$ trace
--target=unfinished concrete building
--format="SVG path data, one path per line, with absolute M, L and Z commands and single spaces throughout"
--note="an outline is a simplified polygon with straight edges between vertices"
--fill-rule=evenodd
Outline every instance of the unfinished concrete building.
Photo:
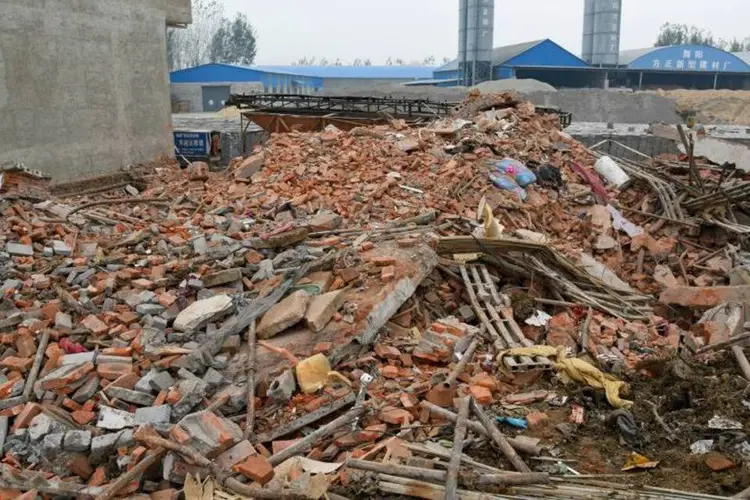
M 146 162 L 162 155 L 172 155 L 171 118 L 166 47 L 166 26 L 190 24 L 192 0 L 0 0 L 0 162 L 17 161 L 51 175 L 54 181 L 64 182 L 114 171 L 126 165 Z

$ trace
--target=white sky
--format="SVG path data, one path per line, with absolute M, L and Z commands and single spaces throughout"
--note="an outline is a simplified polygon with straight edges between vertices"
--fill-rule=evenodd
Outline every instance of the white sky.
M 259 34 L 257 64 L 289 64 L 303 57 L 325 58 L 349 63 L 356 58 L 370 58 L 374 64 L 383 64 L 388 57 L 401 58 L 408 62 L 434 55 L 440 64 L 443 56 L 454 58 L 457 52 L 458 0 L 223 0 L 228 17 L 239 11 L 245 13 Z M 712 31 L 716 38 L 750 37 L 750 0 L 623 0 L 623 16 L 621 50 L 652 46 L 661 25 L 666 22 L 688 23 Z M 549 37 L 575 54 L 580 54 L 583 8 L 584 0 L 496 0 L 495 46 L 511 44 Z

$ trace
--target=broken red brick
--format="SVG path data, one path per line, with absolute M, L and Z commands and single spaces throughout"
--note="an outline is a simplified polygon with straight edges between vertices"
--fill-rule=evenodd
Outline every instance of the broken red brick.
M 255 455 L 247 458 L 242 462 L 235 464 L 232 468 L 233 471 L 239 473 L 252 480 L 262 485 L 267 484 L 274 476 L 274 472 L 273 467 L 264 456 Z
M 537 429 L 547 425 L 549 421 L 549 417 L 546 413 L 542 412 L 533 412 L 526 415 L 527 422 L 530 429 Z

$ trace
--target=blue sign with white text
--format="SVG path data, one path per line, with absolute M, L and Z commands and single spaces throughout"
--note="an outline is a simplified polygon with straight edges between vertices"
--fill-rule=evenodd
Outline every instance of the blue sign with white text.
M 173 132 L 175 145 L 180 154 L 186 157 L 205 157 L 209 156 L 211 145 L 211 136 L 210 132 L 196 132 L 177 131 Z
M 668 47 L 656 48 L 652 51 L 632 61 L 628 67 L 632 69 L 637 69 L 667 71 L 694 72 L 750 72 L 750 66 L 740 58 L 730 53 L 713 47 L 693 45 L 683 45 Z

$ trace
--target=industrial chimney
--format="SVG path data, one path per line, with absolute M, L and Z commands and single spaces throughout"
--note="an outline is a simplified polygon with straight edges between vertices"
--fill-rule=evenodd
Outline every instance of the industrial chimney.
M 587 63 L 598 66 L 617 66 L 619 61 L 619 53 L 621 22 L 622 0 L 584 0 L 584 22 L 582 46 L 582 57 Z
M 492 79 L 492 58 L 494 35 L 494 0 L 459 0 L 459 52 L 458 56 L 459 68 L 459 85 L 471 86 Z

